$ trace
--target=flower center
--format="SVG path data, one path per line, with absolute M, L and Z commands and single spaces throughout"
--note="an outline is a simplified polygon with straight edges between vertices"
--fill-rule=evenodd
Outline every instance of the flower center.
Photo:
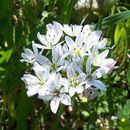
M 54 71 L 56 70 L 57 66 L 57 64 L 53 63 L 51 67 L 51 70 Z
M 40 83 L 39 81 L 40 86 L 43 86 L 45 82 L 44 80 L 40 80 Z
M 74 52 L 76 56 L 81 57 L 81 51 L 78 49 L 74 48 Z
M 59 90 L 55 90 L 54 94 L 55 96 L 59 96 L 60 95 L 60 91 Z
M 77 77 L 72 77 L 71 80 L 71 84 L 70 82 L 71 86 L 75 87 L 79 85 L 79 81 L 75 78 Z

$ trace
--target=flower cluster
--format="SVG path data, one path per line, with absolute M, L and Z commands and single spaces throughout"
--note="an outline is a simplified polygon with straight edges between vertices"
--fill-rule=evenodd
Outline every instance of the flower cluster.
M 43 35 L 38 32 L 37 37 L 41 44 L 35 43 L 33 40 L 32 45 L 32 50 L 26 48 L 21 55 L 23 59 L 22 60 L 32 65 L 32 70 L 33 68 L 34 73 L 33 75 L 28 73 L 23 75 L 22 79 L 25 83 L 27 90 L 27 95 L 32 96 L 38 93 L 38 98 L 44 101 L 50 101 L 50 106 L 52 113 L 56 113 L 60 104 L 61 103 L 65 105 L 71 105 L 71 99 L 74 95 L 78 95 L 82 93 L 90 87 L 94 86 L 97 90 L 100 89 L 106 91 L 106 86 L 99 79 L 104 75 L 112 70 L 116 62 L 112 59 L 107 57 L 109 51 L 106 46 L 107 42 L 107 38 L 101 38 L 101 31 L 92 31 L 90 25 L 81 26 L 75 25 L 70 25 L 70 26 L 66 24 L 62 25 L 57 22 L 53 22 L 53 24 L 47 24 L 46 26 L 47 30 L 45 35 Z

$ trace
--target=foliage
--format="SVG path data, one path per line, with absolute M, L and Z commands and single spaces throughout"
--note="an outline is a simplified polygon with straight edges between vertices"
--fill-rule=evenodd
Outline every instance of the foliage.
M 83 101 L 77 98 L 73 105 L 69 109 L 66 107 L 60 106 L 60 109 L 56 115 L 55 115 L 50 111 L 48 103 L 46 104 L 39 100 L 34 96 L 29 99 L 26 94 L 26 90 L 24 84 L 20 79 L 25 72 L 29 72 L 31 71 L 26 69 L 27 64 L 23 65 L 20 61 L 21 57 L 21 53 L 24 47 L 31 47 L 31 40 L 39 41 L 36 38 L 37 32 L 45 32 L 45 25 L 54 21 L 58 21 L 62 23 L 77 23 L 72 18 L 72 13 L 75 17 L 77 16 L 73 14 L 74 10 L 74 6 L 77 1 L 75 0 L 1 0 L 0 7 L 0 126 L 1 130 L 25 130 L 29 129 L 34 130 L 74 130 L 117 130 L 115 129 L 124 130 L 130 130 L 130 61 L 130 4 L 129 0 L 119 0 L 111 6 L 108 11 L 104 14 L 97 10 L 93 10 L 91 7 L 87 10 L 89 15 L 93 15 L 98 18 L 93 20 L 88 23 L 95 25 L 95 29 L 103 29 L 103 37 L 108 37 L 108 42 L 107 46 L 111 49 L 110 57 L 114 58 L 117 62 L 116 67 L 113 72 L 108 75 L 103 77 L 102 81 L 103 80 L 107 86 L 107 92 L 105 93 L 101 91 L 100 96 L 92 100 Z M 116 116 L 118 119 L 112 120 L 111 116 Z M 81 23 L 86 24 L 84 19 Z M 88 19 L 84 15 L 83 18 Z

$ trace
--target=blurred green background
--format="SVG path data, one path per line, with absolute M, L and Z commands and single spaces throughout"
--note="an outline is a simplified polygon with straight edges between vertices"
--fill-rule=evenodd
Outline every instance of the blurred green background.
M 0 0 L 0 130 L 130 130 L 130 0 L 87 0 L 84 4 L 84 0 L 23 0 Z M 45 104 L 35 96 L 31 97 L 27 97 L 24 84 L 20 79 L 27 70 L 26 64 L 20 62 L 21 57 L 24 47 L 31 48 L 31 41 L 33 40 L 37 41 L 36 36 L 37 32 L 46 32 L 45 27 L 47 23 L 52 23 L 52 21 L 57 21 L 61 23 L 74 24 L 91 24 L 95 26 L 95 29 L 101 29 L 103 32 L 103 37 L 108 37 L 108 42 L 107 46 L 111 48 L 109 57 L 113 58 L 117 61 L 116 68 L 111 74 L 102 78 L 103 82 L 107 85 L 108 91 L 105 93 L 101 92 L 100 96 L 92 100 L 88 100 L 88 103 L 78 100 L 73 104 L 72 108 L 65 107 L 64 110 L 60 109 L 56 115 L 52 114 L 47 103 Z M 116 119 L 112 119 L 112 115 L 118 118 Z

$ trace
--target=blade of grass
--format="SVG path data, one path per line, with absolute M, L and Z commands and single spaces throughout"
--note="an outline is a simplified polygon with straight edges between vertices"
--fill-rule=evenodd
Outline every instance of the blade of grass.
M 17 125 L 16 130 L 27 130 L 27 119 L 28 115 L 29 101 L 26 95 L 25 89 L 23 88 L 20 94 L 18 107 L 17 110 Z
M 105 29 L 117 24 L 118 23 L 127 19 L 130 18 L 130 10 L 129 10 L 127 11 L 126 11 L 119 13 L 113 15 L 105 18 L 102 20 L 102 24 L 101 28 L 104 29 Z
M 65 0 L 63 3 L 63 7 L 62 5 L 63 9 L 62 8 L 61 13 L 59 17 L 60 22 L 67 23 L 69 23 L 72 11 L 77 0 L 67 0 L 67 3 Z

